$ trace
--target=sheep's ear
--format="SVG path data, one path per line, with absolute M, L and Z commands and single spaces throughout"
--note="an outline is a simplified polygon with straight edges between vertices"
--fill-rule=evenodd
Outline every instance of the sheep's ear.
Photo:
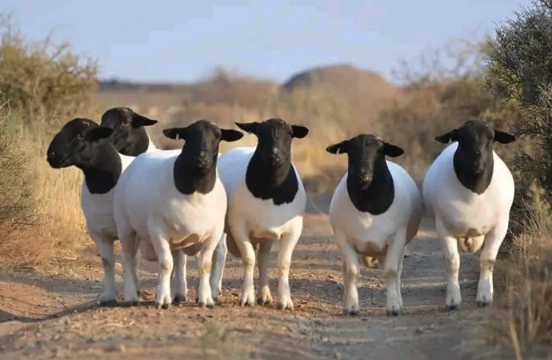
M 157 123 L 158 122 L 157 120 L 153 120 L 141 115 L 135 113 L 133 116 L 132 121 L 132 127 L 134 128 L 138 128 L 144 126 L 151 126 Z
M 497 142 L 504 144 L 510 143 L 516 140 L 515 136 L 509 133 L 498 130 L 494 130 L 494 141 Z
M 90 130 L 86 133 L 86 140 L 94 142 L 103 139 L 109 138 L 111 135 L 113 131 L 112 129 L 103 127 L 97 127 Z
M 329 146 L 325 149 L 328 153 L 335 154 L 347 153 L 347 148 L 348 140 L 346 140 L 339 143 L 335 144 Z
M 186 128 L 167 128 L 162 131 L 165 136 L 171 139 L 176 140 L 185 139 L 186 132 Z
M 241 123 L 235 122 L 236 126 L 237 126 L 241 129 L 249 133 L 253 133 L 253 134 L 257 135 L 258 128 L 260 124 L 259 122 L 243 123 Z
M 451 141 L 456 141 L 457 139 L 456 135 L 458 130 L 454 129 L 442 135 L 436 136 L 435 139 L 437 141 L 446 144 L 450 142 Z
M 404 155 L 404 150 L 398 146 L 389 143 L 385 143 L 384 141 L 384 153 L 386 156 L 393 157 L 393 158 L 401 156 L 403 153 Z
M 241 132 L 236 130 L 228 129 L 220 129 L 221 131 L 221 139 L 222 141 L 233 142 L 239 140 L 245 135 Z
M 309 130 L 307 127 L 298 125 L 292 125 L 292 136 L 299 139 L 303 138 L 308 135 Z

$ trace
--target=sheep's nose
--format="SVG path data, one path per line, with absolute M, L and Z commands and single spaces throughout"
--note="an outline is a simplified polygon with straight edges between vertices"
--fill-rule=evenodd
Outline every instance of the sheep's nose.
M 275 155 L 279 153 L 279 149 L 277 147 L 273 147 L 272 150 L 272 154 Z

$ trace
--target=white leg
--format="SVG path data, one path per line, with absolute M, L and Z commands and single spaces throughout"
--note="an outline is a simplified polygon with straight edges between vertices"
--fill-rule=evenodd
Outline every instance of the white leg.
M 140 240 L 136 237 L 136 233 L 130 229 L 123 234 L 119 236 L 122 248 L 123 272 L 124 287 L 123 296 L 125 305 L 130 306 L 135 306 L 139 304 L 139 298 L 137 286 L 137 278 L 136 280 L 137 266 L 136 257 Z
M 277 261 L 279 279 L 278 284 L 278 309 L 284 310 L 287 309 L 293 310 L 293 303 L 291 299 L 289 284 L 289 272 L 293 251 L 301 235 L 303 224 L 303 216 L 298 216 L 294 221 L 293 226 L 290 232 L 282 235 L 280 242 L 280 246 Z
M 173 259 L 168 239 L 157 226 L 151 226 L 148 224 L 149 228 L 159 232 L 158 234 L 153 231 L 150 232 L 150 238 L 158 258 L 159 269 L 158 270 L 158 285 L 156 290 L 155 305 L 157 309 L 161 308 L 168 309 L 171 303 L 171 285 L 170 281 L 173 268 Z
M 100 304 L 103 306 L 111 306 L 117 306 L 115 282 L 115 274 L 114 270 L 115 260 L 113 246 L 113 241 L 103 239 L 103 237 L 94 234 L 90 234 L 100 252 L 104 274 L 104 288 L 100 298 Z
M 139 276 L 138 271 L 141 257 L 139 253 L 138 255 L 139 245 L 140 239 L 136 239 L 138 240 L 134 243 L 136 244 L 136 249 L 134 250 L 135 258 L 135 266 L 133 274 L 133 279 L 135 283 L 136 290 L 138 298 L 140 298 L 141 294 L 140 287 Z
M 494 266 L 499 249 L 506 235 L 508 227 L 508 220 L 501 222 L 485 236 L 484 247 L 481 252 L 480 257 L 480 276 L 478 284 L 478 289 L 476 299 L 478 307 L 484 307 L 490 304 L 493 299 L 493 272 Z
M 435 228 L 440 240 L 444 256 L 447 284 L 446 307 L 447 310 L 456 310 L 460 309 L 460 305 L 462 300 L 458 277 L 459 276 L 460 260 L 460 256 L 458 252 L 458 243 L 456 238 L 452 236 L 444 226 L 440 218 L 436 218 L 435 224 Z
M 268 270 L 269 266 L 269 259 L 270 251 L 274 240 L 265 240 L 259 244 L 258 257 L 259 283 L 257 297 L 257 304 L 262 305 L 267 305 L 272 302 L 272 298 L 269 286 Z
M 400 274 L 402 258 L 404 253 L 404 249 L 406 244 L 406 229 L 404 228 L 398 230 L 394 236 L 392 241 L 388 249 L 385 261 L 384 270 L 384 275 L 387 293 L 386 295 L 387 299 L 386 312 L 388 316 L 399 316 L 402 312 L 401 301 Z
M 253 277 L 254 273 L 255 257 L 255 251 L 247 233 L 247 230 L 244 228 L 245 224 L 232 227 L 232 232 L 236 245 L 239 249 L 241 256 L 244 269 L 244 274 L 241 299 L 241 306 L 255 306 L 254 289 L 254 281 Z
M 199 272 L 198 307 L 203 307 L 214 308 L 214 303 L 211 291 L 211 286 L 209 281 L 212 265 L 212 260 L 214 251 L 221 237 L 221 233 L 216 233 L 211 238 L 204 242 L 202 247 L 198 254 L 199 262 L 198 264 Z
M 187 289 L 186 272 L 187 258 L 182 250 L 176 250 L 172 251 L 172 255 L 174 264 L 173 271 L 173 280 L 174 296 L 173 301 L 175 304 L 184 303 L 187 301 Z
M 216 303 L 222 291 L 222 281 L 224 270 L 228 252 L 226 240 L 226 234 L 223 233 L 213 253 L 213 267 L 210 278 L 210 283 L 213 299 Z
M 403 262 L 405 251 L 406 250 L 403 250 L 399 263 L 398 267 L 397 278 L 397 291 L 399 298 L 399 304 L 402 312 L 403 307 L 402 292 L 401 293 L 402 285 L 401 279 L 403 267 Z
M 355 316 L 360 314 L 357 285 L 357 280 L 359 273 L 359 267 L 358 254 L 349 244 L 346 240 L 346 237 L 340 232 L 336 232 L 335 237 L 335 242 L 338 247 L 342 257 L 343 266 L 344 296 L 343 294 L 344 304 L 344 308 L 343 312 L 345 316 Z

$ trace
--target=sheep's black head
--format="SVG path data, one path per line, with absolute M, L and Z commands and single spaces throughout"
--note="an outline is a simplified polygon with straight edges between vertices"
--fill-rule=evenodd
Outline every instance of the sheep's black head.
M 293 138 L 303 139 L 308 133 L 308 128 L 298 125 L 292 125 L 279 118 L 272 118 L 261 122 L 241 123 L 235 123 L 238 127 L 247 132 L 256 135 L 258 139 L 257 150 L 261 158 L 264 163 L 273 167 L 277 167 L 282 165 L 291 160 L 291 143 Z
M 475 175 L 482 173 L 486 167 L 492 160 L 493 148 L 494 142 L 505 144 L 515 141 L 515 136 L 506 132 L 494 129 L 486 122 L 479 120 L 468 120 L 461 126 L 435 138 L 435 140 L 446 144 L 452 141 L 458 141 L 458 147 L 455 158 L 465 170 Z
M 116 107 L 108 110 L 102 115 L 100 126 L 112 129 L 111 140 L 118 152 L 130 156 L 137 156 L 146 151 L 150 141 L 144 126 L 152 126 L 159 121 L 150 119 L 135 112 L 131 109 L 127 107 Z
M 182 154 L 189 167 L 205 171 L 216 165 L 216 160 L 218 156 L 220 141 L 233 142 L 243 138 L 243 133 L 230 129 L 222 129 L 210 121 L 204 120 L 199 120 L 185 127 L 164 129 L 163 134 L 167 137 L 175 140 L 184 139 L 185 143 L 182 149 Z
M 63 168 L 80 164 L 97 156 L 98 149 L 97 148 L 101 140 L 109 138 L 112 133 L 111 129 L 101 127 L 92 120 L 81 118 L 75 118 L 65 124 L 59 132 L 55 135 L 50 144 L 47 151 L 47 161 L 52 168 Z
M 385 142 L 380 138 L 370 134 L 361 134 L 341 142 L 328 146 L 325 151 L 334 154 L 346 153 L 348 156 L 348 176 L 358 185 L 364 185 L 368 186 L 372 181 L 377 172 L 386 167 L 385 160 L 385 156 L 397 157 L 405 153 L 400 147 Z

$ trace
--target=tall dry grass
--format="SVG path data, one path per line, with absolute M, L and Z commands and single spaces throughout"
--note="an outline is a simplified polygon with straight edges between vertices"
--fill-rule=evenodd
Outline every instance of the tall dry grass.
M 82 177 L 76 169 L 52 170 L 46 162 L 46 149 L 52 137 L 66 121 L 76 116 L 98 116 L 89 100 L 96 87 L 96 68 L 94 63 L 73 53 L 69 45 L 65 43 L 55 43 L 50 36 L 36 42 L 29 41 L 16 29 L 10 16 L 0 15 L 0 108 L 0 170 L 2 182 L 0 192 L 0 228 L 0 267 L 19 268 L 34 268 L 53 264 L 58 258 L 72 253 L 75 248 L 86 242 L 83 219 L 79 202 Z
M 525 208 L 526 226 L 524 231 L 513 237 L 512 244 L 509 249 L 510 257 L 497 264 L 495 277 L 499 291 L 496 297 L 496 306 L 484 328 L 483 336 L 489 344 L 512 352 L 518 360 L 539 358 L 540 355 L 547 354 L 552 343 L 552 282 L 550 274 L 552 270 L 552 213 L 549 205 L 544 199 L 545 190 L 534 182 L 529 188 L 524 204 Z

